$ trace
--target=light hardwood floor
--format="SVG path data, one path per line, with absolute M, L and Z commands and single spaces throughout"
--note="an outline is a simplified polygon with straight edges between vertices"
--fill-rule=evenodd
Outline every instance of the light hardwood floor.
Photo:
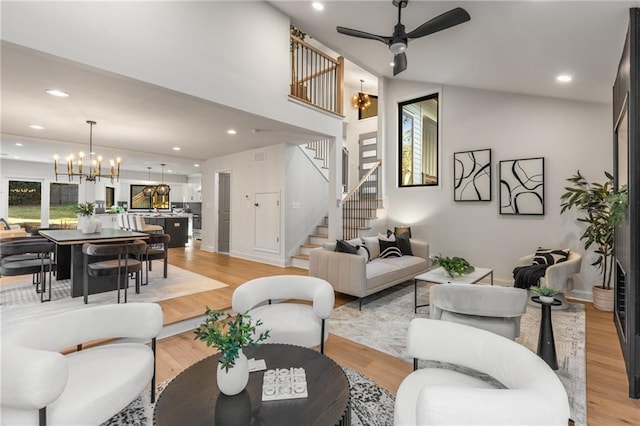
M 594 309 L 591 303 L 585 303 L 586 313 L 586 345 L 588 422 L 589 426 L 640 425 L 640 400 L 628 399 L 626 374 L 620 347 L 613 324 L 611 314 Z M 228 284 L 227 288 L 160 302 L 165 313 L 165 324 L 204 314 L 205 305 L 217 309 L 230 309 L 233 289 L 247 280 L 258 277 L 287 274 L 306 275 L 308 271 L 298 268 L 282 268 L 232 257 L 226 255 L 201 251 L 197 242 L 183 248 L 170 249 L 170 263 L 174 265 Z M 339 364 L 357 370 L 394 394 L 403 378 L 412 370 L 411 365 L 398 359 L 331 334 L 325 348 L 325 353 Z M 193 332 L 186 332 L 163 340 L 158 343 L 157 377 L 159 382 L 171 378 L 195 362 L 215 352 L 198 341 L 193 341 Z M 337 294 L 336 304 L 341 305 L 354 299 L 349 296 Z

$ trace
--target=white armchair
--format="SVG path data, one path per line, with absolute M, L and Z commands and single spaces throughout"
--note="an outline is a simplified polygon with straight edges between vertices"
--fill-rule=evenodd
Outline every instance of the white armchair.
M 232 309 L 238 313 L 248 312 L 253 321 L 262 320 L 262 325 L 256 329 L 256 334 L 270 329 L 270 336 L 266 342 L 292 344 L 307 347 L 320 346 L 320 351 L 324 352 L 324 344 L 329 334 L 326 322 L 333 310 L 335 299 L 333 287 L 326 281 L 317 277 L 285 275 L 283 276 L 263 277 L 248 281 L 235 289 L 232 298 Z M 311 301 L 312 305 L 297 303 L 281 303 L 281 300 L 294 299 Z
M 520 318 L 526 311 L 528 296 L 527 291 L 519 288 L 466 284 L 449 283 L 441 285 L 433 285 L 430 289 L 430 317 L 433 319 L 450 321 L 487 330 L 513 340 L 520 335 Z
M 1 408 L 3 425 L 59 425 L 100 424 L 119 412 L 138 396 L 151 381 L 151 400 L 155 401 L 155 338 L 163 327 L 163 317 L 161 307 L 153 303 L 135 303 L 126 305 L 116 304 L 85 308 L 46 317 L 24 324 L 2 336 L 2 359 Z M 104 344 L 63 355 L 59 352 L 65 349 L 75 347 L 95 339 L 125 338 L 151 340 L 151 348 L 142 342 Z
M 570 414 L 568 396 L 558 377 L 542 359 L 525 347 L 506 338 L 484 330 L 450 322 L 427 319 L 413 319 L 410 324 L 408 333 L 407 352 L 414 360 L 414 372 L 405 378 L 398 389 L 395 404 L 395 426 L 424 425 L 550 425 L 567 426 Z M 438 368 L 417 369 L 417 358 L 451 363 L 487 374 L 503 384 L 503 389 L 460 371 Z

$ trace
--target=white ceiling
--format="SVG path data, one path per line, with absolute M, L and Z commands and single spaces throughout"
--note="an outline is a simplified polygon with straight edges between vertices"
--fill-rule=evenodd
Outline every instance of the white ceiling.
M 394 77 L 390 66 L 391 54 L 385 45 L 375 41 L 351 38 L 337 33 L 337 25 L 390 36 L 397 17 L 397 10 L 390 1 L 327 1 L 323 12 L 314 12 L 309 1 L 269 1 L 292 18 L 292 22 L 315 39 L 366 70 L 349 65 L 346 74 L 347 83 L 356 87 L 364 77 L 366 92 L 377 93 L 375 76 L 379 76 L 586 101 L 610 102 L 612 87 L 626 31 L 629 7 L 640 7 L 640 1 L 528 1 L 411 1 L 403 11 L 403 21 L 408 32 L 429 19 L 455 7 L 465 7 L 472 21 L 408 43 L 408 70 Z M 320 138 L 303 129 L 266 119 L 162 88 L 4 42 L 1 46 L 2 124 L 1 158 L 17 158 L 50 163 L 54 153 L 63 156 L 72 151 L 88 150 L 89 128 L 85 120 L 97 121 L 93 134 L 94 150 L 106 157 L 121 155 L 124 169 L 146 172 L 150 165 L 158 173 L 162 162 L 175 173 L 187 175 L 199 172 L 195 165 L 209 158 L 284 142 L 292 143 Z M 72 95 L 60 100 L 45 94 L 44 89 L 61 86 Z M 571 83 L 562 85 L 554 81 L 558 73 L 570 73 L 575 77 Z M 29 129 L 30 124 L 41 124 L 46 130 Z M 239 132 L 234 137 L 226 134 L 231 126 Z M 178 152 L 171 150 L 175 145 L 183 148 Z
M 437 1 L 411 0 L 402 13 L 402 21 L 408 32 L 438 15 L 456 7 L 464 7 L 472 17 L 470 21 L 423 38 L 410 40 L 407 49 L 408 69 L 394 78 L 553 97 L 599 102 L 611 102 L 611 92 L 626 33 L 630 7 L 640 7 L 639 1 Z M 276 1 L 269 2 L 292 18 L 294 24 L 335 51 L 375 74 L 392 78 L 391 51 L 381 42 L 350 37 L 337 33 L 336 25 L 390 37 L 397 20 L 397 9 L 390 0 L 364 1 L 323 1 L 324 11 L 318 12 L 312 9 L 310 1 Z M 570 84 L 558 84 L 554 78 L 561 73 L 570 73 L 574 78 Z

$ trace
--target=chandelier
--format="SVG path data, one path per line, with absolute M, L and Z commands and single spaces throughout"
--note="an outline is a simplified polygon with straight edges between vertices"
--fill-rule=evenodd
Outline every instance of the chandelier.
M 369 95 L 363 92 L 363 86 L 364 80 L 361 79 L 361 91 L 356 94 L 354 94 L 351 100 L 352 107 L 357 109 L 364 110 L 369 107 L 371 103 Z
M 85 164 L 85 156 L 84 152 L 80 151 L 76 160 L 74 154 L 70 154 L 66 159 L 66 174 L 71 182 L 74 177 L 78 177 L 81 183 L 83 178 L 87 181 L 91 182 L 95 182 L 101 178 L 109 177 L 113 184 L 114 177 L 119 181 L 121 159 L 119 156 L 116 160 L 110 159 L 109 175 L 103 174 L 102 167 L 103 156 L 94 154 L 92 143 L 92 129 L 96 122 L 91 120 L 85 121 L 90 125 L 89 152 L 88 160 Z M 58 175 L 64 175 L 64 172 L 59 172 L 58 165 L 59 156 L 56 154 L 54 157 L 54 171 L 57 182 Z
M 142 191 L 143 194 L 148 197 L 152 197 L 155 194 L 162 196 L 169 194 L 170 190 L 170 186 L 164 183 L 164 168 L 166 164 L 162 163 L 162 183 L 158 185 L 152 185 L 150 184 L 145 186 Z M 150 173 L 151 167 L 147 167 L 149 171 L 149 181 L 150 179 Z

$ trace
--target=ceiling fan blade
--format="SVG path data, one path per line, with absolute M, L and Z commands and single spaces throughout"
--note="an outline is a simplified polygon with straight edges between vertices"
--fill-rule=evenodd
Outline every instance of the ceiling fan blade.
M 394 56 L 394 63 L 393 72 L 394 76 L 406 70 L 407 66 L 407 58 L 405 53 L 404 52 Z
M 458 7 L 442 14 L 426 22 L 414 30 L 408 33 L 408 38 L 413 39 L 418 38 L 438 32 L 460 24 L 468 21 L 471 19 L 469 14 L 465 9 Z
M 387 37 L 373 34 L 358 30 L 337 26 L 336 28 L 339 33 L 350 36 L 355 37 L 367 39 L 376 40 L 388 44 L 392 37 Z

